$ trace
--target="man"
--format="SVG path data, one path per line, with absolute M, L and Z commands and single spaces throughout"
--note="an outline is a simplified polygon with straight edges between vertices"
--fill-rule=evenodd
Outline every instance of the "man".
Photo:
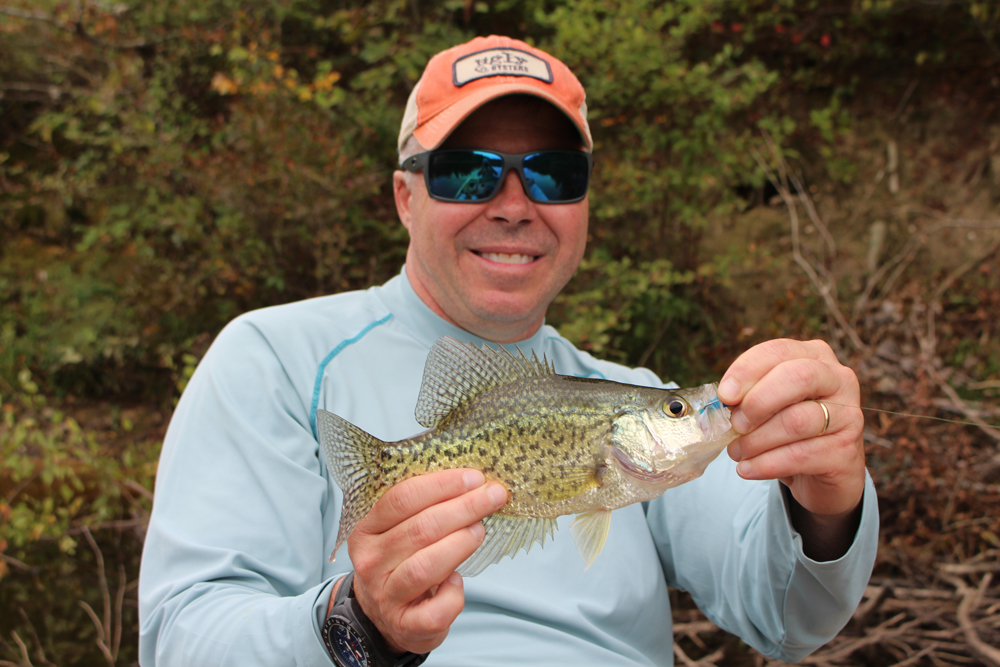
M 383 440 L 399 440 L 422 430 L 412 416 L 427 353 L 439 336 L 512 345 L 547 357 L 560 373 L 663 386 L 651 372 L 605 363 L 575 349 L 543 320 L 548 305 L 572 275 L 583 255 L 587 230 L 590 138 L 583 89 L 562 62 L 519 41 L 490 36 L 450 49 L 432 58 L 408 103 L 399 141 L 402 170 L 394 174 L 395 203 L 410 240 L 404 272 L 381 287 L 257 311 L 239 318 L 222 332 L 192 379 L 177 409 L 164 444 L 140 582 L 142 665 L 311 665 L 415 665 L 430 651 L 427 664 L 672 664 L 672 639 L 668 584 L 687 589 L 708 617 L 769 656 L 797 660 L 838 633 L 858 602 L 871 571 L 877 538 L 877 506 L 864 466 L 860 409 L 857 379 L 822 342 L 771 341 L 743 354 L 722 378 L 720 397 L 734 407 L 732 423 L 742 436 L 697 480 L 668 491 L 658 500 L 616 510 L 606 547 L 586 572 L 562 518 L 554 540 L 464 581 L 454 571 L 484 540 L 481 520 L 505 504 L 506 489 L 473 470 L 451 470 L 412 478 L 386 492 L 331 564 L 325 560 L 336 538 L 342 496 L 319 459 L 315 411 L 328 409 Z

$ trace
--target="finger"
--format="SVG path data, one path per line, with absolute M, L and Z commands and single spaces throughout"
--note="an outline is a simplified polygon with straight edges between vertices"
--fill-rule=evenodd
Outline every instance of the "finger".
M 462 577 L 453 571 L 440 585 L 434 595 L 418 603 L 405 611 L 400 623 L 408 630 L 409 638 L 407 646 L 398 648 L 416 653 L 427 653 L 437 648 L 447 636 L 450 627 L 464 607 L 464 583 Z
M 730 449 L 730 455 L 737 461 L 758 456 L 766 451 L 795 442 L 837 432 L 852 424 L 846 418 L 847 409 L 836 406 L 827 406 L 830 416 L 829 426 L 826 425 L 826 414 L 818 401 L 810 400 L 794 404 L 782 410 L 749 433 L 740 437 Z
M 794 359 L 780 363 L 769 371 L 743 398 L 739 406 L 731 415 L 731 424 L 738 433 L 745 434 L 762 424 L 785 408 L 811 398 L 837 395 L 846 379 L 839 370 L 842 366 L 836 366 L 814 359 Z
M 745 455 L 736 468 L 741 476 L 750 479 L 783 479 L 795 476 L 814 476 L 834 481 L 842 474 L 847 473 L 854 474 L 859 468 L 863 472 L 863 465 L 858 465 L 859 459 L 863 461 L 863 448 L 859 446 L 858 439 L 842 433 L 829 433 L 822 436 L 803 440 L 797 440 L 778 446 L 768 448 L 751 456 Z
M 418 551 L 436 543 L 454 533 L 472 525 L 481 527 L 479 522 L 502 507 L 507 501 L 507 490 L 500 484 L 495 482 L 457 497 L 429 507 L 378 536 L 374 546 L 385 569 L 391 570 Z M 452 570 L 446 570 L 442 577 Z
M 772 369 L 783 362 L 795 359 L 812 359 L 836 362 L 836 357 L 829 346 L 825 342 L 817 340 L 805 342 L 788 339 L 777 339 L 758 344 L 739 356 L 727 370 L 720 382 L 718 392 L 720 400 L 727 405 L 735 405 L 741 402 L 749 391 Z
M 414 553 L 395 568 L 386 580 L 386 589 L 393 599 L 408 603 L 416 600 L 434 586 L 442 584 L 482 543 L 485 535 L 485 529 L 481 523 L 478 522 L 454 532 L 431 545 Z
M 778 479 L 790 487 L 795 498 L 805 509 L 820 514 L 835 514 L 853 509 L 862 495 L 865 482 L 863 447 L 860 443 L 860 438 L 853 442 L 842 434 L 828 434 L 818 438 L 790 443 L 767 451 L 755 457 L 742 460 L 737 466 L 737 473 L 745 479 L 755 480 Z
M 485 477 L 481 471 L 473 469 L 451 469 L 418 476 L 405 480 L 389 489 L 357 527 L 365 532 L 372 534 L 382 533 L 429 507 L 462 495 L 485 484 Z

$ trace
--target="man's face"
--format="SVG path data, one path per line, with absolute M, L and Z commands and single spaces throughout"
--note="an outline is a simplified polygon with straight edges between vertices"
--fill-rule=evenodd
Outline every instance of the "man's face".
M 448 203 L 430 198 L 421 172 L 408 179 L 398 170 L 393 177 L 398 212 L 411 237 L 407 255 L 407 274 L 418 296 L 439 315 L 464 329 L 491 341 L 510 342 L 527 338 L 541 326 L 548 305 L 573 275 L 584 253 L 587 234 L 589 200 L 568 204 L 540 204 L 527 199 L 517 173 L 510 171 L 495 198 L 485 203 Z M 481 107 L 454 131 L 441 148 L 480 148 L 516 154 L 540 149 L 580 149 L 579 135 L 562 113 L 549 104 L 504 98 Z

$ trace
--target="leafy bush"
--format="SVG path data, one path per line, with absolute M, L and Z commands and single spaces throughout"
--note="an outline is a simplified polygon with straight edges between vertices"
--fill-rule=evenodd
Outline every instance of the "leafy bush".
M 823 164 L 836 179 L 848 181 L 854 169 L 830 150 L 851 122 L 843 106 L 862 85 L 855 74 L 861 63 L 880 63 L 901 72 L 968 63 L 973 56 L 952 46 L 975 35 L 989 37 L 1000 19 L 990 2 L 934 10 L 903 1 L 860 2 L 587 0 L 580 2 L 413 3 L 396 0 L 362 3 L 184 0 L 156 8 L 137 1 L 72 8 L 55 0 L 13 0 L 0 52 L 0 78 L 11 83 L 3 99 L 0 205 L 0 376 L 10 379 L 27 366 L 52 390 L 74 393 L 146 393 L 158 398 L 184 354 L 197 354 L 225 322 L 247 309 L 381 282 L 399 269 L 406 235 L 396 221 L 389 184 L 402 105 L 429 55 L 478 33 L 505 32 L 531 41 L 564 59 L 585 83 L 597 147 L 596 180 L 592 195 L 592 256 L 633 263 L 664 262 L 714 281 L 726 260 L 698 256 L 698 241 L 710 219 L 724 219 L 744 204 L 733 188 L 763 182 L 748 150 L 763 128 L 807 169 Z M 574 284 L 589 292 L 607 278 L 596 261 Z M 678 284 L 672 297 L 695 305 L 692 287 Z M 613 348 L 637 351 L 649 345 L 623 336 Z M 952 29 L 929 31 L 913 41 L 910 34 L 945 19 Z M 583 331 L 572 308 L 562 309 L 559 321 Z M 616 310 L 604 301 L 598 323 Z M 672 326 L 683 333 L 687 322 L 674 316 Z M 655 371 L 672 373 L 653 356 Z
M 116 663 L 124 626 L 136 627 L 135 604 L 125 605 L 125 594 L 135 589 L 141 540 L 150 507 L 157 448 L 144 441 L 113 449 L 99 443 L 94 433 L 84 431 L 74 419 L 49 406 L 26 370 L 19 375 L 20 390 L 0 391 L 0 606 L 0 644 L 12 658 L 27 662 L 20 646 L 42 664 L 49 664 L 44 655 L 56 656 L 60 662 Z M 121 653 L 123 658 L 135 655 L 133 632 L 126 632 L 129 642 Z M 132 426 L 124 419 L 120 427 L 128 429 Z M 118 575 L 109 578 L 109 569 Z

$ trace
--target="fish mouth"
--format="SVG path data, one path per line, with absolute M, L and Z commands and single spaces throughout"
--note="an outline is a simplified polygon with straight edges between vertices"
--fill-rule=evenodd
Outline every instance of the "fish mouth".
M 735 439 L 736 435 L 732 430 L 730 420 L 730 410 L 719 401 L 717 397 L 701 407 L 698 412 L 697 419 L 700 427 L 705 435 L 707 441 L 714 442 L 730 438 L 727 442 Z
M 503 264 L 516 264 L 514 265 L 528 264 L 537 260 L 539 256 L 522 253 L 487 252 L 477 251 L 473 251 L 476 255 L 493 262 Z
M 632 458 L 618 448 L 613 446 L 611 450 L 612 455 L 619 464 L 624 472 L 641 483 L 652 485 L 660 485 L 672 481 L 674 474 L 671 469 L 659 470 L 648 470 L 637 465 Z

